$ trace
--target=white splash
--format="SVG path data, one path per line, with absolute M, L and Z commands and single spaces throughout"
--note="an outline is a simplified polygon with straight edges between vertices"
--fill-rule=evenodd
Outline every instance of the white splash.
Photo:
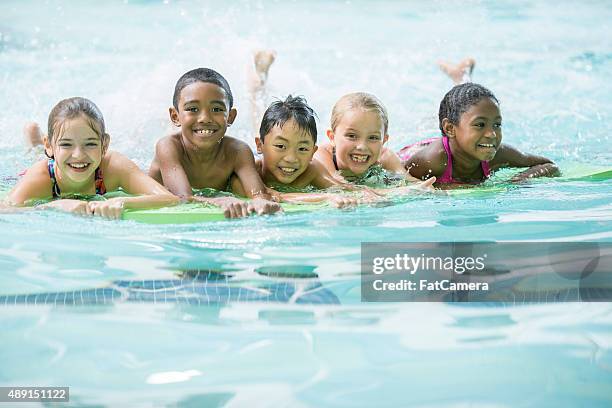
M 189 381 L 193 377 L 202 375 L 201 371 L 195 370 L 188 370 L 186 371 L 173 371 L 154 373 L 147 378 L 146 383 L 151 384 L 165 384 L 182 382 Z

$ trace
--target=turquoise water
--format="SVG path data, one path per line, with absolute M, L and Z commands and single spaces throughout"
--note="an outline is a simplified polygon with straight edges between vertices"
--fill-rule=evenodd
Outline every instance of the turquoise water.
M 81 218 L 49 212 L 0 215 L 0 296 L 7 304 L 0 308 L 0 385 L 70 386 L 73 405 L 169 406 L 610 406 L 612 309 L 609 303 L 577 303 L 510 306 L 471 306 L 432 303 L 368 304 L 359 302 L 360 243 L 396 241 L 612 241 L 611 181 L 539 181 L 478 197 L 420 197 L 387 207 L 258 218 L 205 224 L 159 226 Z M 612 87 L 611 7 L 604 1 L 581 6 L 567 2 L 487 2 L 408 4 L 400 2 L 235 2 L 224 4 L 182 2 L 109 2 L 102 7 L 93 2 L 3 2 L 0 6 L 0 173 L 4 189 L 14 184 L 14 176 L 38 158 L 20 143 L 20 129 L 28 119 L 44 123 L 49 110 L 60 98 L 79 95 L 93 99 L 104 112 L 114 147 L 146 168 L 151 160 L 155 140 L 170 129 L 167 113 L 175 80 L 188 69 L 204 65 L 220 70 L 232 84 L 239 115 L 231 134 L 252 141 L 244 73 L 252 48 L 276 48 L 279 56 L 271 70 L 271 95 L 304 94 L 319 114 L 321 141 L 333 102 L 346 91 L 363 90 L 377 94 L 389 107 L 391 144 L 395 149 L 435 133 L 437 104 L 451 84 L 437 69 L 436 60 L 472 56 L 478 60 L 474 79 L 493 89 L 502 104 L 505 142 L 553 158 L 562 168 L 576 162 L 606 166 L 612 165 L 609 130 Z

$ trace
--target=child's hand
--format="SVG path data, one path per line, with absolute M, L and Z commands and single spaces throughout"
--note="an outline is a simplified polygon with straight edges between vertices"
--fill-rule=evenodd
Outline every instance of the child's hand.
M 555 164 L 551 163 L 544 163 L 546 164 L 535 165 L 524 171 L 516 175 L 511 178 L 511 182 L 522 182 L 527 180 L 531 178 L 544 177 L 552 177 L 559 176 L 560 172 L 558 168 Z
M 339 194 L 329 195 L 328 201 L 335 207 L 338 208 L 347 208 L 354 207 L 358 205 L 358 200 L 352 197 L 346 196 Z
M 282 212 L 282 208 L 278 203 L 261 198 L 253 198 L 249 204 L 248 208 L 249 212 L 256 212 L 258 215 L 271 214 L 278 212 Z
M 372 203 L 381 201 L 385 201 L 385 195 L 379 192 L 374 189 L 367 186 L 359 185 L 343 184 L 342 187 L 345 190 L 353 192 L 357 192 L 361 194 L 361 202 L 368 203 Z
M 409 172 L 406 172 L 405 179 L 406 183 L 407 182 L 411 184 L 407 186 L 408 188 L 419 189 L 429 191 L 433 191 L 434 189 L 433 185 L 436 181 L 436 177 L 432 176 L 424 180 L 411 176 Z
M 436 176 L 433 176 L 424 181 L 418 180 L 418 182 L 414 185 L 412 187 L 417 190 L 423 190 L 421 191 L 432 192 L 436 190 L 433 186 L 436 180 Z
M 420 181 L 417 183 L 402 187 L 395 188 L 389 190 L 390 194 L 396 195 L 407 194 L 416 194 L 425 192 L 427 193 L 431 193 L 436 191 L 433 185 L 437 179 L 434 176 L 424 181 Z
M 61 199 L 50 203 L 38 206 L 38 208 L 49 209 L 47 208 L 55 209 L 79 215 L 86 216 L 94 214 L 89 208 L 87 201 L 78 200 L 74 199 Z
M 109 219 L 121 219 L 122 214 L 125 202 L 123 198 L 119 197 L 103 201 L 94 201 L 88 202 L 88 209 L 91 214 Z
M 212 198 L 206 197 L 200 197 L 194 196 L 192 200 L 206 203 L 210 203 L 222 207 L 225 218 L 235 218 L 248 217 L 250 213 L 249 207 L 248 203 L 242 200 L 238 199 L 234 197 L 216 197 Z
M 382 194 L 371 188 L 366 186 L 362 186 L 364 187 L 359 191 L 362 193 L 362 197 L 361 201 L 370 204 L 384 202 L 388 201 L 386 197 Z

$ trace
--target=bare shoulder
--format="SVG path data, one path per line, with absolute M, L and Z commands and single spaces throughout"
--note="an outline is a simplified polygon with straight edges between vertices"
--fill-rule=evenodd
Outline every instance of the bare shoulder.
M 309 164 L 305 171 L 292 183 L 297 187 L 305 187 L 311 185 L 314 180 L 318 177 L 323 176 L 329 174 L 325 168 L 321 163 L 316 160 L 312 160 Z
M 378 161 L 382 166 L 386 170 L 395 173 L 405 173 L 406 170 L 397 154 L 391 150 L 385 147 L 383 147 L 381 154 Z
M 28 176 L 48 178 L 50 180 L 49 172 L 48 167 L 48 160 L 44 159 L 37 162 L 25 172 L 24 176 Z
M 52 183 L 48 169 L 48 160 L 41 160 L 28 169 L 8 195 L 6 200 L 14 205 L 22 205 L 27 201 L 33 199 L 42 199 L 51 197 L 52 193 Z
M 127 176 L 132 174 L 141 172 L 141 169 L 130 159 L 126 156 L 116 151 L 108 151 L 104 157 L 100 165 L 106 187 L 110 191 L 115 190 L 118 186 L 122 185 L 122 180 Z
M 104 157 L 100 166 L 104 169 L 111 170 L 127 166 L 136 166 L 134 162 L 126 156 L 119 152 L 109 150 Z
M 223 139 L 223 146 L 226 152 L 232 152 L 239 153 L 252 152 L 248 144 L 238 139 L 226 135 Z
M 330 143 L 327 142 L 320 145 L 315 154 L 315 156 L 319 155 L 319 156 L 327 158 L 331 158 L 333 156 L 333 152 L 334 148 Z
M 162 138 L 158 140 L 155 146 L 155 154 L 156 158 L 163 157 L 171 157 L 176 156 L 182 154 L 183 150 L 183 146 L 181 142 L 181 133 L 173 133 Z
M 252 163 L 254 160 L 254 155 L 251 149 L 248 144 L 242 141 L 235 138 L 226 136 L 223 140 L 223 150 L 224 154 L 221 157 L 230 159 L 233 166 L 240 165 L 246 163 Z
M 51 180 L 48 167 L 48 160 L 44 159 L 37 162 L 28 169 L 23 175 L 20 180 L 20 182 L 28 182 L 28 183 L 40 181 L 42 185 L 46 183 L 51 187 Z
M 397 154 L 388 148 L 387 147 L 383 147 L 381 151 L 379 162 L 383 162 L 390 159 L 391 158 L 397 157 Z
M 329 172 L 333 172 L 335 170 L 333 162 L 333 153 L 334 147 L 329 143 L 321 144 L 313 156 L 314 160 L 312 161 L 316 161 L 322 164 Z
M 329 175 L 329 173 L 326 168 L 323 164 L 316 160 L 312 160 L 307 169 L 307 173 L 308 171 L 314 177 L 321 175 Z
M 444 172 L 448 163 L 448 158 L 442 142 L 442 138 L 435 140 L 419 149 L 416 149 L 414 153 L 407 159 L 402 162 L 402 163 L 412 176 L 417 178 L 424 179 L 428 178 L 431 176 L 441 176 Z

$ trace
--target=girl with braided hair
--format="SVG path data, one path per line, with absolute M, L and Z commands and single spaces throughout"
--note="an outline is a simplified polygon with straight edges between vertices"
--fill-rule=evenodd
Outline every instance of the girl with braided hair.
M 423 180 L 436 176 L 436 184 L 469 183 L 478 183 L 487 179 L 494 170 L 507 167 L 528 168 L 513 177 L 512 181 L 521 181 L 529 178 L 558 175 L 559 171 L 553 162 L 545 157 L 524 153 L 509 145 L 502 143 L 502 119 L 498 100 L 491 91 L 481 85 L 469 82 L 474 63 L 470 58 L 455 66 L 448 64 L 440 64 L 441 68 L 457 83 L 442 99 L 439 110 L 439 127 L 443 137 L 425 140 L 403 148 L 398 154 L 404 166 L 412 176 Z

